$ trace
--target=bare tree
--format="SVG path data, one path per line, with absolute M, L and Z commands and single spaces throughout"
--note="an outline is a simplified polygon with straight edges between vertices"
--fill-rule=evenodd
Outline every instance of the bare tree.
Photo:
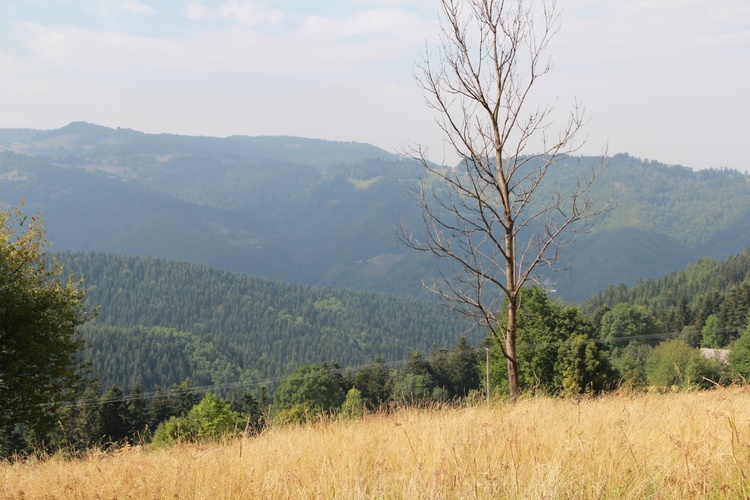
M 428 161 L 425 149 L 415 148 L 413 155 L 427 172 L 416 192 L 424 224 L 424 235 L 417 235 L 402 225 L 402 239 L 412 248 L 446 258 L 454 263 L 453 272 L 426 286 L 450 303 L 455 309 L 489 328 L 507 360 L 511 401 L 520 396 L 516 344 L 517 318 L 521 288 L 526 284 L 538 280 L 541 267 L 556 267 L 561 249 L 572 243 L 576 234 L 587 230 L 592 218 L 608 208 L 608 202 L 597 208 L 589 193 L 600 167 L 584 174 L 574 168 L 575 186 L 568 194 L 544 183 L 546 175 L 565 157 L 581 148 L 575 138 L 584 124 L 584 110 L 576 103 L 566 122 L 555 134 L 550 133 L 553 106 L 533 106 L 531 92 L 539 78 L 550 72 L 551 64 L 544 54 L 559 28 L 559 14 L 551 0 L 535 6 L 520 0 L 442 0 L 441 43 L 437 64 L 428 53 L 418 65 L 414 76 L 427 95 L 428 104 L 440 113 L 439 123 L 449 143 L 462 160 L 456 168 L 443 168 Z M 503 302 L 507 303 L 507 315 L 501 314 Z

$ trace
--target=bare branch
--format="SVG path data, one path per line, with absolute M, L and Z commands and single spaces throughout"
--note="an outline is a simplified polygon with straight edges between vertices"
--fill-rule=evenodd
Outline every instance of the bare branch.
M 419 237 L 402 225 L 400 239 L 413 249 L 449 259 L 453 264 L 453 273 L 441 275 L 435 283 L 424 285 L 448 303 L 451 308 L 489 329 L 507 360 L 512 400 L 519 394 L 516 352 L 518 293 L 527 282 L 537 280 L 541 268 L 556 268 L 561 250 L 574 242 L 576 234 L 590 230 L 592 220 L 610 207 L 608 201 L 598 207 L 591 196 L 591 188 L 602 167 L 585 176 L 576 168 L 577 181 L 572 192 L 564 193 L 544 181 L 554 168 L 570 168 L 568 158 L 582 146 L 577 137 L 586 122 L 584 109 L 577 101 L 566 123 L 555 133 L 551 133 L 553 106 L 529 102 L 532 89 L 553 67 L 546 51 L 559 28 L 559 14 L 553 0 L 541 0 L 540 10 L 533 0 L 442 0 L 441 43 L 436 64 L 428 51 L 416 66 L 415 79 L 426 95 L 428 106 L 439 112 L 438 125 L 461 160 L 457 168 L 434 167 L 419 148 L 413 156 L 425 170 L 426 176 L 414 192 L 424 223 Z M 508 313 L 502 313 L 504 303 Z

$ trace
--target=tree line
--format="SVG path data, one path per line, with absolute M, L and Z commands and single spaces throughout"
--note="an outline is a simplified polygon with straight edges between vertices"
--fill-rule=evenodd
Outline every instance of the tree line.
M 89 347 L 82 352 L 104 386 L 116 385 L 128 389 L 139 383 L 145 391 L 153 391 L 157 385 L 168 387 L 189 377 L 198 385 L 222 384 L 231 381 L 256 382 L 283 377 L 300 365 L 335 360 L 346 366 L 359 366 L 379 356 L 389 360 L 406 359 L 413 350 L 427 351 L 432 345 L 447 346 L 470 328 L 470 324 L 434 301 L 370 292 L 295 285 L 230 272 L 192 263 L 100 253 L 57 253 L 56 257 L 67 269 L 85 277 L 88 305 L 98 308 L 98 317 L 80 330 Z M 469 340 L 474 343 L 480 340 L 481 332 L 469 332 Z
M 644 317 L 648 317 L 654 322 L 638 334 L 646 333 L 679 337 L 693 347 L 724 348 L 739 337 L 746 325 L 748 311 L 750 307 L 750 250 L 746 247 L 741 254 L 730 256 L 724 261 L 717 261 L 711 258 L 703 258 L 682 270 L 671 273 L 657 279 L 639 280 L 635 286 L 629 288 L 623 284 L 609 286 L 586 301 L 582 307 L 589 314 L 600 320 L 606 314 L 618 306 L 621 310 L 627 304 Z
M 0 440 L 3 456 L 41 448 L 75 454 L 93 447 L 105 448 L 127 444 L 167 444 L 183 440 L 218 439 L 240 433 L 258 433 L 268 425 L 307 422 L 321 417 L 356 418 L 371 411 L 386 411 L 407 405 L 476 404 L 484 400 L 488 388 L 495 397 L 508 397 L 505 358 L 489 337 L 476 346 L 463 337 L 451 349 L 434 347 L 426 354 L 415 350 L 399 368 L 380 357 L 355 368 L 343 368 L 334 361 L 301 365 L 279 380 L 265 385 L 237 381 L 217 386 L 196 386 L 191 379 L 147 393 L 137 384 L 128 392 L 113 384 L 102 394 L 99 381 L 89 384 L 79 398 L 61 406 L 56 425 L 43 430 L 35 427 L 5 426 Z M 731 342 L 729 360 L 709 359 L 679 336 L 663 333 L 654 314 L 643 306 L 621 303 L 599 317 L 586 316 L 580 307 L 556 300 L 541 288 L 529 287 L 522 290 L 519 315 L 519 381 L 522 393 L 567 396 L 593 395 L 623 388 L 709 388 L 750 378 L 750 315 L 746 311 L 746 322 L 738 338 Z M 489 388 L 486 378 L 489 358 Z
M 457 338 L 464 323 L 437 304 L 385 295 L 286 284 L 239 275 L 192 264 L 98 254 L 60 254 L 59 262 L 46 256 L 41 220 L 25 217 L 18 208 L 1 211 L 3 229 L 0 256 L 2 322 L 0 326 L 0 387 L 4 402 L 0 416 L 3 454 L 43 447 L 73 451 L 138 442 L 213 438 L 231 431 L 254 432 L 270 422 L 297 422 L 327 415 L 351 416 L 401 405 L 468 402 L 481 397 L 488 388 L 495 395 L 508 395 L 505 356 L 490 332 L 482 342 L 463 338 L 451 349 L 437 347 Z M 707 387 L 750 378 L 750 285 L 750 251 L 720 262 L 704 259 L 683 271 L 633 287 L 609 287 L 582 307 L 564 303 L 542 288 L 527 286 L 519 291 L 517 315 L 519 387 L 522 392 L 567 395 L 595 394 L 623 387 Z M 698 346 L 732 350 L 726 361 L 701 355 Z M 66 272 L 64 265 L 88 271 L 85 283 Z M 296 349 L 309 349 L 318 359 L 294 355 Z M 506 303 L 497 310 L 502 325 L 509 310 Z M 431 348 L 414 350 L 411 346 L 431 340 Z M 101 305 L 96 322 L 91 321 L 94 306 Z M 320 349 L 326 342 L 337 343 L 336 349 Z M 265 366 L 275 366 L 277 371 L 259 371 Z M 391 364 L 409 357 L 401 367 Z M 106 376 L 122 373 L 120 381 Z

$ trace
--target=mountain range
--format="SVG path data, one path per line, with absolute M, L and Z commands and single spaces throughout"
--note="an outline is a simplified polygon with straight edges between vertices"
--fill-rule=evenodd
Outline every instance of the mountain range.
M 183 260 L 284 282 L 423 295 L 421 283 L 448 269 L 447 264 L 409 250 L 396 237 L 398 222 L 418 229 L 420 220 L 412 192 L 423 172 L 416 162 L 367 144 L 287 137 L 196 137 L 144 133 L 77 122 L 56 130 L 0 129 L 0 199 L 11 204 L 24 199 L 27 212 L 41 212 L 53 250 L 92 251 Z M 620 154 L 605 158 L 605 167 L 595 183 L 595 197 L 614 200 L 614 208 L 600 217 L 591 233 L 581 235 L 562 257 L 572 270 L 545 276 L 562 299 L 580 302 L 612 283 L 634 284 L 639 278 L 655 277 L 682 268 L 701 257 L 723 258 L 740 252 L 750 241 L 750 177 L 735 170 L 694 170 Z M 598 165 L 602 158 L 572 157 L 561 160 L 549 174 L 549 186 L 566 186 L 575 180 L 570 172 Z

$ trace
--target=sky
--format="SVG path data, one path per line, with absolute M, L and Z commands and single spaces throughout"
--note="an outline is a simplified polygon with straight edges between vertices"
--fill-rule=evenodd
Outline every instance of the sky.
M 149 132 L 223 137 L 233 135 L 283 135 L 370 143 L 395 153 L 416 146 L 428 147 L 432 161 L 455 161 L 413 76 L 416 61 L 439 40 L 438 0 L 3 0 L 0 13 L 0 128 L 54 129 L 76 120 Z M 537 85 L 539 104 L 553 103 L 562 118 L 577 100 L 584 105 L 589 119 L 582 154 L 620 153 L 698 169 L 727 167 L 750 173 L 750 125 L 750 3 L 746 0 L 557 0 L 561 26 L 548 51 L 554 67 Z

